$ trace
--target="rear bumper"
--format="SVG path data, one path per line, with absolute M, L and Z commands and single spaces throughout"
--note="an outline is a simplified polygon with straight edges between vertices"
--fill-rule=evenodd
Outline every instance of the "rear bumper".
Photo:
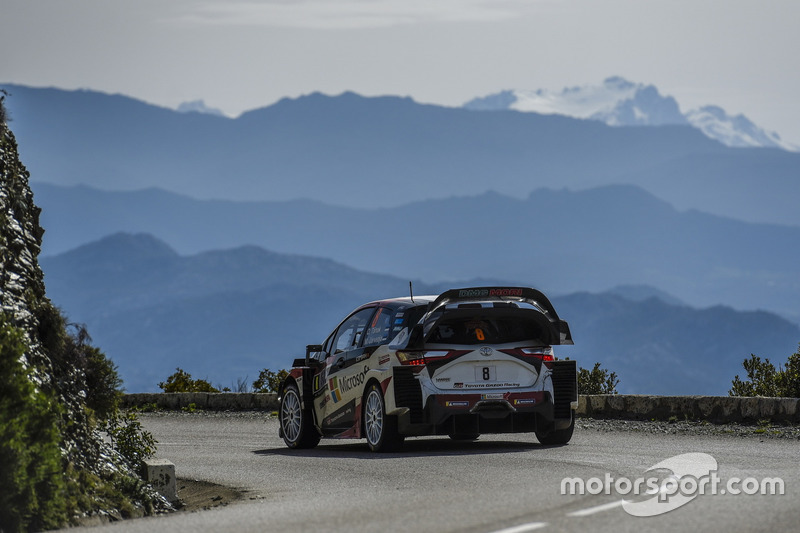
M 553 403 L 549 393 L 544 391 L 527 391 L 529 392 L 477 393 L 463 393 L 430 395 L 421 413 L 414 413 L 410 410 L 405 410 L 398 417 L 398 429 L 401 434 L 412 435 L 427 435 L 511 433 L 536 431 L 537 427 L 543 427 L 553 425 Z

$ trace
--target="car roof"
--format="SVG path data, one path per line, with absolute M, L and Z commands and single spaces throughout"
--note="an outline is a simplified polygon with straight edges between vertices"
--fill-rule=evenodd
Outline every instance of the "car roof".
M 410 307 L 426 305 L 436 300 L 438 295 L 420 295 L 422 296 L 406 297 L 401 297 L 378 300 L 364 304 L 364 306 L 377 305 L 381 305 L 393 308 Z

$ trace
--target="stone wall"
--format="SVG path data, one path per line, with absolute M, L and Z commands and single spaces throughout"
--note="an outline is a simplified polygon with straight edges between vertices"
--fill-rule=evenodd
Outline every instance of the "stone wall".
M 680 420 L 703 420 L 715 423 L 742 422 L 757 422 L 761 420 L 770 420 L 774 422 L 800 423 L 800 399 L 792 398 L 738 397 L 702 396 L 661 396 L 639 395 L 592 395 L 579 397 L 578 415 L 587 417 L 650 420 L 667 420 L 674 417 Z
M 169 410 L 198 409 L 221 411 L 257 410 L 273 412 L 278 409 L 277 394 L 273 393 L 136 393 L 123 396 L 122 406 L 126 408 L 134 407 L 147 409 L 152 408 Z

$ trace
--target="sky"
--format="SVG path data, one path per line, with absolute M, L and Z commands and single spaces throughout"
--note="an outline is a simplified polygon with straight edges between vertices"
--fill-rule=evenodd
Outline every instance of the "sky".
M 617 75 L 634 82 L 656 85 L 662 94 L 674 96 L 684 111 L 708 104 L 720 105 L 730 114 L 743 114 L 762 127 L 800 145 L 800 30 L 800 2 L 789 0 L 189 0 L 0 0 L 0 82 L 69 89 L 83 88 L 126 95 L 168 108 L 199 99 L 231 116 L 287 98 L 318 91 L 333 95 L 349 90 L 362 94 L 409 96 L 419 102 L 458 107 L 472 98 L 510 89 L 559 91 L 565 87 L 600 84 L 607 77 Z

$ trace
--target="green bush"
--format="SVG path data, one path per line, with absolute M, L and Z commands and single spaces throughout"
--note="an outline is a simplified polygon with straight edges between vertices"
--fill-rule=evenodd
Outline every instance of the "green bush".
M 289 375 L 288 371 L 284 369 L 277 372 L 277 373 L 265 368 L 266 369 L 261 370 L 257 380 L 253 382 L 253 390 L 257 393 L 275 393 L 279 392 L 280 387 L 284 380 Z
M 166 381 L 158 383 L 159 388 L 166 393 L 195 392 L 207 392 L 216 393 L 220 391 L 212 386 L 207 380 L 197 379 L 193 379 L 191 375 L 180 368 L 176 368 L 176 372 L 169 376 Z
M 797 352 L 789 356 L 785 366 L 776 368 L 767 358 L 763 359 L 751 353 L 750 358 L 743 361 L 743 366 L 747 374 L 747 379 L 743 381 L 737 374 L 732 381 L 732 387 L 729 391 L 729 396 L 755 396 L 800 398 L 800 347 Z
M 104 428 L 112 441 L 112 445 L 133 467 L 138 468 L 144 460 L 154 456 L 156 452 L 156 442 L 152 434 L 143 429 L 135 412 L 129 411 L 125 413 L 118 413 L 106 422 Z
M 591 371 L 581 367 L 578 371 L 578 389 L 579 393 L 588 395 L 595 394 L 617 394 L 616 386 L 618 385 L 619 381 L 616 373 L 601 368 L 598 361 Z
M 83 371 L 85 378 L 86 404 L 92 411 L 99 421 L 106 421 L 118 416 L 119 406 L 122 395 L 122 387 L 123 383 L 118 373 L 117 366 L 101 351 L 90 344 L 91 338 L 83 325 L 69 324 L 74 329 L 74 333 L 67 336 L 64 345 L 69 359 L 73 361 L 77 367 Z
M 67 519 L 66 489 L 59 445 L 60 437 L 58 426 L 60 410 L 51 393 L 36 388 L 24 369 L 21 359 L 28 350 L 23 332 L 12 326 L 6 315 L 0 315 L 0 466 L 0 530 L 7 532 L 39 530 L 60 527 Z

